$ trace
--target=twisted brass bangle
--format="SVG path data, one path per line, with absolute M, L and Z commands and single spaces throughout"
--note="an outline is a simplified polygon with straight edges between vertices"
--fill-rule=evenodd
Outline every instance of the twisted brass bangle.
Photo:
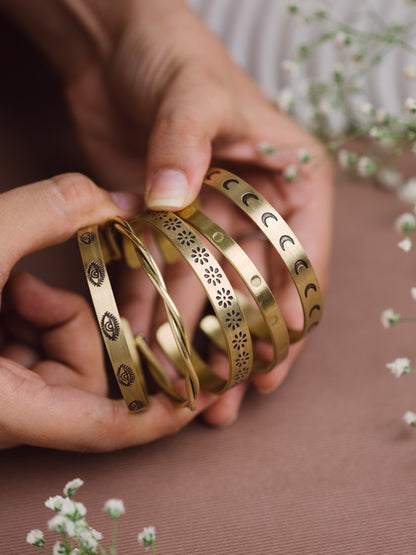
M 188 224 L 178 215 L 168 211 L 159 212 L 149 211 L 140 217 L 140 222 L 145 222 L 165 236 L 184 258 L 204 288 L 218 320 L 223 336 L 223 342 L 228 355 L 229 365 L 229 374 L 228 379 L 221 378 L 207 366 L 193 349 L 191 354 L 192 361 L 200 379 L 201 389 L 219 394 L 244 381 L 248 378 L 253 366 L 253 352 L 249 327 L 236 295 L 226 275 L 214 256 Z M 178 359 L 174 351 L 171 337 L 165 325 L 156 333 L 160 344 L 174 364 L 181 370 Z M 133 219 L 132 225 L 137 221 Z
M 271 370 L 279 363 L 286 358 L 289 347 L 289 338 L 286 325 L 273 295 L 264 278 L 242 248 L 218 225 L 194 206 L 191 206 L 177 213 L 196 230 L 207 239 L 236 270 L 257 304 L 258 310 L 249 304 L 248 300 L 240 291 L 237 294 L 248 322 L 250 330 L 253 334 L 272 344 L 273 348 L 273 359 L 269 362 L 254 352 L 253 372 L 265 373 Z M 203 330 L 221 349 L 225 348 L 218 320 L 210 315 L 203 318 L 200 325 Z
M 99 325 L 100 331 L 110 359 L 116 379 L 129 410 L 134 411 L 140 411 L 148 405 L 148 398 L 145 386 L 140 362 L 136 352 L 128 323 L 120 318 L 108 275 L 100 240 L 98 226 L 92 226 L 79 230 L 77 237 L 86 277 Z
M 231 200 L 252 219 L 271 242 L 289 271 L 300 298 L 303 312 L 303 328 L 299 330 L 289 329 L 290 342 L 295 343 L 304 337 L 312 328 L 318 324 L 321 317 L 322 307 L 322 299 L 320 287 L 310 261 L 300 243 L 291 229 L 278 212 L 254 189 L 246 182 L 230 172 L 217 168 L 210 168 L 204 180 L 204 184 L 219 191 Z
M 198 376 L 192 364 L 190 342 L 184 324 L 176 307 L 168 293 L 163 277 L 150 252 L 144 244 L 135 233 L 129 223 L 119 216 L 108 221 L 107 226 L 117 231 L 130 241 L 134 248 L 144 270 L 161 297 L 164 304 L 177 349 L 181 358 L 183 371 L 185 378 L 188 405 L 190 409 L 195 409 L 195 398 L 199 391 L 199 381 Z M 143 336 L 139 335 L 135 337 L 135 344 L 148 364 L 149 369 L 159 386 L 170 396 L 175 400 L 182 403 L 187 401 L 184 397 L 176 391 L 171 382 L 161 369 L 157 359 L 147 345 Z

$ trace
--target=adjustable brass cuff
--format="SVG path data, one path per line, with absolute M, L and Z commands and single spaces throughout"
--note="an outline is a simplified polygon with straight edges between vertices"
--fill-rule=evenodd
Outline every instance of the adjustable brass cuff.
M 98 226 L 91 226 L 78 231 L 78 242 L 83 263 L 84 269 L 102 337 L 110 359 L 116 379 L 129 410 L 134 411 L 139 411 L 148 405 L 148 398 L 145 387 L 140 360 L 136 351 L 128 322 L 121 319 L 117 307 L 107 271 L 103 252 L 101 245 Z
M 292 230 L 278 212 L 272 207 L 268 201 L 247 183 L 234 174 L 218 168 L 210 168 L 204 180 L 204 184 L 216 189 L 227 197 L 251 218 L 270 241 L 289 271 L 300 298 L 302 306 L 304 323 L 301 330 L 288 329 L 290 342 L 295 343 L 304 337 L 312 328 L 318 324 L 321 317 L 322 307 L 322 296 L 317 278 L 310 262 L 303 248 Z

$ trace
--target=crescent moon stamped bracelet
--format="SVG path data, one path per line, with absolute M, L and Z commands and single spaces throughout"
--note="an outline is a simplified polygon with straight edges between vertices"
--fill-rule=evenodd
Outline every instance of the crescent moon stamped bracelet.
M 130 411 L 140 412 L 149 405 L 148 386 L 161 390 L 175 402 L 193 409 L 198 390 L 219 394 L 246 381 L 252 373 L 267 373 L 286 358 L 290 345 L 300 340 L 319 322 L 322 312 L 322 297 L 318 281 L 310 261 L 294 233 L 274 207 L 257 191 L 236 175 L 219 168 L 211 168 L 205 176 L 204 185 L 221 193 L 239 208 L 249 221 L 253 222 L 286 268 L 297 291 L 303 315 L 302 329 L 292 329 L 287 326 L 272 291 L 265 278 L 239 243 L 194 204 L 178 212 L 162 211 L 148 211 L 127 222 L 121 218 L 113 218 L 102 227 L 92 226 L 78 230 L 78 242 L 88 285 L 101 334 L 121 393 Z M 138 271 L 144 271 L 160 297 L 166 313 L 166 321 L 155 330 L 152 338 L 140 333 L 134 336 L 127 321 L 120 317 L 105 264 L 120 259 Z M 188 334 L 182 317 L 168 290 L 156 260 L 162 259 L 164 263 L 178 263 L 183 258 L 204 291 L 208 303 L 197 318 L 198 340 Z M 225 359 L 220 373 L 209 362 L 214 351 Z M 179 374 L 185 378 L 185 387 L 177 389 L 174 376 Z M 261 343 L 270 344 L 271 357 L 265 358 Z M 160 252 L 153 256 L 150 246 Z M 233 270 L 229 277 L 224 268 Z M 228 366 L 227 376 L 224 369 Z

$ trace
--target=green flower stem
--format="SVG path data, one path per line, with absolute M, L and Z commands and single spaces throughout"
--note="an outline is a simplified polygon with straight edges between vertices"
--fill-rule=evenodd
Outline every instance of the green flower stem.
M 156 550 L 156 548 L 153 542 L 152 547 L 152 551 L 153 555 L 157 555 Z
M 117 531 L 118 523 L 118 517 L 112 517 L 112 524 L 113 522 L 112 529 L 112 545 L 110 549 L 110 554 L 112 555 L 116 555 L 117 553 L 117 535 L 118 529 Z

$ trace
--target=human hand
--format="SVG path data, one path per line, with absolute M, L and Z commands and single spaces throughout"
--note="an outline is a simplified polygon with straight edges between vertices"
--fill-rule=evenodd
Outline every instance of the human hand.
M 233 64 L 222 45 L 207 30 L 196 16 L 179 0 L 138 0 L 134 2 L 107 3 L 85 2 L 86 10 L 72 11 L 57 49 L 52 49 L 54 61 L 65 76 L 67 96 L 86 152 L 101 182 L 112 188 L 127 188 L 145 194 L 148 205 L 155 208 L 180 208 L 195 199 L 212 156 L 215 165 L 228 167 L 246 179 L 275 205 L 295 231 L 312 261 L 321 284 L 325 286 L 329 253 L 331 209 L 331 170 L 327 161 L 305 167 L 298 181 L 293 184 L 286 183 L 282 176 L 284 168 L 297 161 L 296 150 L 304 146 L 318 159 L 322 158 L 322 149 L 316 141 L 273 107 L 249 78 Z M 125 310 L 135 330 L 149 334 L 159 319 L 160 310 L 154 311 L 154 292 L 144 276 L 137 276 L 124 290 Z M 172 293 L 187 300 L 192 290 L 193 303 L 184 318 L 190 321 L 190 332 L 196 324 L 206 297 L 196 291 L 186 266 L 179 263 L 163 270 Z M 274 290 L 289 322 L 295 318 L 294 301 L 280 267 L 277 272 L 264 271 L 265 258 L 263 249 L 246 244 L 265 276 L 274 279 Z M 242 386 L 224 395 L 204 416 L 213 424 L 224 424 L 235 418 L 244 390 Z M 204 199 L 204 210 L 214 213 L 217 223 L 230 222 L 230 232 L 246 229 L 238 215 L 222 201 L 212 208 L 209 199 Z M 270 390 L 282 380 L 299 349 L 297 345 L 292 348 L 288 359 L 269 375 L 253 377 L 254 384 L 262 390 Z M 276 152 L 268 156 L 258 147 L 263 141 L 275 145 Z M 48 12 L 66 2 L 49 2 Z M 83 38 L 73 47 L 74 39 L 80 36 L 77 26 L 82 28 Z M 50 53 L 49 35 L 45 35 L 43 46 Z M 29 1 L 27 10 L 19 12 L 26 14 L 32 9 Z
M 106 157 L 109 166 L 101 165 L 103 179 L 111 182 L 112 176 L 120 174 L 123 185 L 141 191 L 145 183 L 147 204 L 151 207 L 176 209 L 189 203 L 197 196 L 205 173 L 213 157 L 213 164 L 228 167 L 258 189 L 279 211 L 294 230 L 312 261 L 323 288 L 326 286 L 331 233 L 332 169 L 321 145 L 286 116 L 276 110 L 247 76 L 233 64 L 223 47 L 207 30 L 195 15 L 178 3 L 159 0 L 151 3 L 137 1 L 137 17 L 132 17 L 123 31 L 106 76 L 97 66 L 87 69 L 69 85 L 68 94 L 81 136 L 93 162 L 104 159 L 103 152 L 116 155 Z M 162 320 L 163 308 L 155 298 L 155 293 L 144 276 L 133 276 L 129 287 L 124 283 L 124 308 L 135 330 L 149 336 Z M 276 263 L 266 264 L 270 252 L 266 244 L 249 243 L 244 247 L 270 282 L 287 321 L 293 327 L 301 327 L 297 296 L 291 288 L 289 274 Z M 205 295 L 196 285 L 185 263 L 179 262 L 163 269 L 169 289 L 179 304 L 190 333 L 194 331 L 205 302 Z M 223 199 L 214 201 L 206 194 L 202 208 L 235 237 L 249 231 L 250 225 Z M 221 425 L 234 421 L 247 386 L 242 385 L 228 392 L 204 413 L 203 417 L 212 424 Z M 292 347 L 287 359 L 269 374 L 253 376 L 252 383 L 261 391 L 272 391 L 283 380 L 303 343 Z M 305 147 L 313 155 L 313 161 L 302 167 L 297 183 L 288 183 L 281 174 L 289 164 L 299 165 L 297 150 Z M 222 357 L 211 361 L 218 373 L 227 373 L 227 366 Z M 266 154 L 258 147 L 263 141 L 276 147 L 275 153 Z M 104 133 L 94 133 L 94 122 L 104 122 Z M 116 114 L 118 110 L 128 117 L 124 120 Z M 99 89 L 102 103 L 95 102 Z
M 8 279 L 10 271 L 19 259 L 30 252 L 59 243 L 71 237 L 77 229 L 93 222 L 99 223 L 117 214 L 129 216 L 133 211 L 121 210 L 114 200 L 125 206 L 136 199 L 118 192 L 112 197 L 83 176 L 67 174 L 0 194 L 1 226 L 2 243 L 0 248 L 2 305 L 0 340 L 0 448 L 12 447 L 22 443 L 53 448 L 89 451 L 105 451 L 147 442 L 176 431 L 196 415 L 188 410 L 175 407 L 161 394 L 152 397 L 149 410 L 141 414 L 130 414 L 123 400 L 111 400 L 106 397 L 107 391 L 102 345 L 93 316 L 85 299 L 71 292 L 55 289 L 26 274 L 17 274 Z M 196 412 L 205 408 L 213 397 L 208 395 L 200 397 Z

